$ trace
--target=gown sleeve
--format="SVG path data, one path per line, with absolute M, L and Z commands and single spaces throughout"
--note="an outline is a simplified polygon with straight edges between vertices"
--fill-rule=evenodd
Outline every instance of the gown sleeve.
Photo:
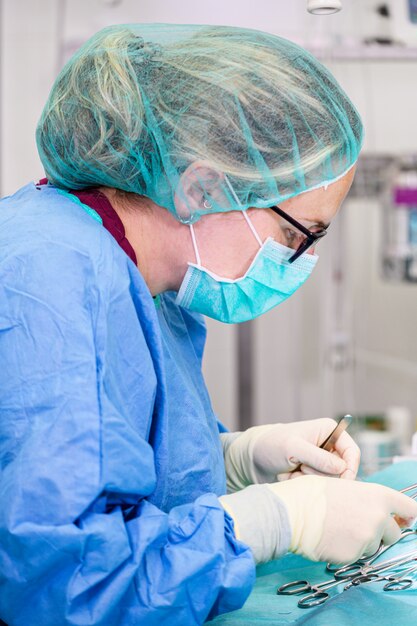
M 88 256 L 67 246 L 49 243 L 47 253 L 41 248 L 5 256 L 0 265 L 0 615 L 9 626 L 59 626 L 63 625 L 102 626 L 155 625 L 196 626 L 218 614 L 238 608 L 245 602 L 254 580 L 254 562 L 249 548 L 235 539 L 231 521 L 214 494 L 204 494 L 195 501 L 164 512 L 147 501 L 156 484 L 153 451 L 144 432 L 126 420 L 100 386 L 100 372 L 104 366 L 98 356 L 97 343 L 106 341 L 96 330 L 106 315 L 106 287 L 100 287 L 100 279 Z M 150 398 L 156 377 L 145 361 L 140 381 Z M 126 485 L 122 493 L 115 485 Z M 140 350 L 147 349 L 144 338 Z

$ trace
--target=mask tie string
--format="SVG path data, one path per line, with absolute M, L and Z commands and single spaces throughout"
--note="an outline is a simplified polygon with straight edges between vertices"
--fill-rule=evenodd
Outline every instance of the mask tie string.
M 263 244 L 252 222 L 247 214 L 246 210 L 242 210 L 243 214 L 244 217 L 253 234 L 259 245 L 261 249 L 263 245 Z
M 263 244 L 256 230 L 245 209 L 243 209 L 242 205 L 229 180 L 227 176 L 225 176 L 225 181 L 233 197 L 237 204 L 241 207 L 241 211 L 258 244 L 261 249 Z
M 190 229 L 191 235 L 195 256 L 196 258 L 196 263 L 198 267 L 201 267 L 201 260 L 197 245 L 194 229 L 192 224 L 189 225 Z
M 225 176 L 225 181 L 234 199 L 239 206 L 242 207 L 241 210 L 242 214 L 255 238 L 260 248 L 262 248 L 263 244 L 262 241 L 246 211 L 243 208 L 240 201 L 231 184 L 227 176 Z M 189 224 L 190 230 L 197 266 L 201 268 L 201 259 L 196 240 L 193 224 Z

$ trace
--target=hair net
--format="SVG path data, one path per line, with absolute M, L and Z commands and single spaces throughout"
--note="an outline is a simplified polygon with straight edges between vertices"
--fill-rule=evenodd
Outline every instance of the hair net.
M 66 64 L 55 82 L 37 128 L 37 144 L 46 174 L 57 187 L 68 189 L 107 186 L 142 195 L 167 208 L 181 221 L 189 222 L 208 212 L 271 206 L 287 198 L 329 183 L 342 176 L 356 162 L 361 145 L 363 130 L 358 113 L 333 76 L 308 52 L 285 39 L 255 30 L 222 26 L 191 26 L 167 24 L 134 24 L 108 27 L 89 39 Z M 194 186 L 203 199 L 196 204 L 190 201 L 191 194 L 182 194 L 184 176 L 200 163 L 205 167 L 196 169 Z M 183 202 L 182 209 L 178 209 L 180 198 Z

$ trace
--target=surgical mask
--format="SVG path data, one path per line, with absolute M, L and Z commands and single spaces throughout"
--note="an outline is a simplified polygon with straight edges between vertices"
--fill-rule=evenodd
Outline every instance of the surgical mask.
M 219 276 L 202 266 L 193 227 L 189 225 L 197 263 L 190 263 L 176 299 L 178 305 L 226 323 L 238 323 L 252 320 L 280 304 L 296 291 L 310 275 L 318 259 L 318 255 L 304 254 L 290 264 L 288 260 L 293 254 L 293 250 L 269 238 L 263 243 L 245 211 L 242 211 L 244 216 L 256 239 L 260 248 L 245 275 L 237 279 L 230 279 Z

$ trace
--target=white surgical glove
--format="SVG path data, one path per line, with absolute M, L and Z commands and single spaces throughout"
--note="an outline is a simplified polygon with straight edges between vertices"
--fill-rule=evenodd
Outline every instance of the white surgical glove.
M 400 537 L 400 528 L 391 515 L 395 514 L 407 525 L 411 525 L 417 516 L 417 503 L 403 494 L 380 485 L 315 476 L 305 476 L 295 480 L 265 485 L 254 485 L 232 494 L 220 497 L 220 502 L 234 520 L 236 537 L 251 547 L 256 563 L 268 561 L 283 555 L 287 549 L 315 561 L 327 561 L 340 564 L 353 562 L 362 555 L 375 553 L 381 542 L 387 545 L 394 543 Z
M 250 484 L 269 483 L 295 478 L 305 474 L 333 475 L 351 479 L 356 477 L 360 459 L 360 450 L 348 433 L 344 432 L 340 435 L 333 452 L 327 452 L 319 447 L 336 426 L 336 422 L 328 418 L 282 424 L 275 424 L 253 427 L 241 433 L 221 433 L 223 448 L 228 490 L 232 492 L 242 489 Z M 300 471 L 289 473 L 301 463 Z

